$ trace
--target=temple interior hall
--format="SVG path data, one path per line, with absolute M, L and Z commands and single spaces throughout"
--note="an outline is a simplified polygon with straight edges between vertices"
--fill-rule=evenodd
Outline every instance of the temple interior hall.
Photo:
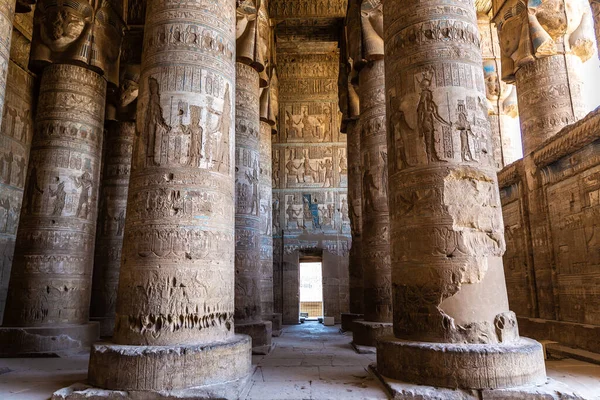
M 0 400 L 182 400 L 189 399 L 292 400 L 317 399 L 472 400 L 600 400 L 600 0 L 0 0 Z

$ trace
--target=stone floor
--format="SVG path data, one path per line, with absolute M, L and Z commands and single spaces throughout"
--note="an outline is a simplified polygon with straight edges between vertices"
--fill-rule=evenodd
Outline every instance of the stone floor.
M 267 356 L 254 356 L 254 363 L 258 366 L 244 399 L 251 400 L 333 399 L 337 400 L 354 399 L 388 399 L 383 388 L 366 369 L 375 359 L 375 355 L 358 355 L 350 347 L 351 336 L 339 334 L 339 326 L 327 327 L 317 323 L 308 322 L 302 325 L 285 327 L 281 337 L 273 338 L 276 348 Z M 88 358 L 83 356 L 59 358 L 0 359 L 0 400 L 25 399 L 48 399 L 53 391 L 79 381 L 85 381 Z M 549 376 L 568 385 L 590 400 L 600 400 L 600 366 L 570 359 L 547 362 Z

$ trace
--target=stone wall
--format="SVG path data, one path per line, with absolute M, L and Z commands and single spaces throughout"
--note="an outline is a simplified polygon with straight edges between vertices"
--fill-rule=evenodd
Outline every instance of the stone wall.
M 0 131 L 0 321 L 2 321 L 10 275 L 17 230 L 26 178 L 26 174 L 33 131 L 33 116 L 35 108 L 34 102 L 37 78 L 28 70 L 29 52 L 31 39 L 33 11 L 27 14 L 16 14 L 13 29 L 5 100 Z
M 339 66 L 339 56 L 335 48 L 316 53 L 307 45 L 308 54 L 300 49 L 278 49 L 278 71 L 280 83 L 280 130 L 273 143 L 273 185 L 274 285 L 275 309 L 283 314 L 283 323 L 298 323 L 299 309 L 299 263 L 304 255 L 320 258 L 323 262 L 324 311 L 326 316 L 333 316 L 338 323 L 341 319 L 341 313 L 348 310 L 348 254 L 351 241 L 347 194 L 347 153 L 346 138 L 339 130 L 337 81 Z
M 507 244 L 507 249 L 504 260 L 511 309 L 520 317 L 521 334 L 539 339 L 549 339 L 596 352 L 600 351 L 600 299 L 598 285 L 600 281 L 600 137 L 600 108 L 579 122 L 565 128 L 554 137 L 543 144 L 529 156 L 506 167 L 499 174 Z M 550 227 L 542 233 L 534 235 L 530 218 L 532 214 L 547 218 Z M 548 249 L 550 262 L 549 266 L 531 250 L 534 245 Z

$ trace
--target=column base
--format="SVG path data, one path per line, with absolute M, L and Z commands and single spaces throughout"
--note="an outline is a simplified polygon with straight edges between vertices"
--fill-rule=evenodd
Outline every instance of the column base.
M 242 394 L 248 391 L 252 373 L 238 379 L 217 384 L 178 390 L 151 391 L 128 391 L 108 390 L 96 388 L 85 384 L 75 384 L 57 391 L 53 393 L 51 400 L 93 400 L 102 399 L 109 400 L 113 399 L 118 400 L 188 400 L 211 399 L 220 399 L 235 400 L 242 398 Z
M 361 320 L 355 320 L 353 324 L 353 343 L 355 346 L 360 346 L 375 347 L 378 339 L 384 337 L 393 335 L 393 323 L 379 322 L 373 322 Z
M 450 389 L 431 386 L 425 386 L 408 383 L 393 379 L 388 378 L 380 374 L 376 364 L 370 364 L 369 369 L 381 383 L 393 400 L 421 400 L 425 399 L 448 400 L 543 400 L 551 399 L 572 400 L 582 400 L 584 397 L 574 391 L 566 385 L 562 383 L 548 378 L 543 384 L 535 385 L 521 386 L 507 389 L 483 390 L 474 391 L 470 390 Z
M 272 325 L 272 337 L 278 337 L 281 335 L 282 327 L 282 314 L 278 313 L 271 313 L 273 314 L 268 314 L 263 316 L 264 321 L 271 321 Z
M 161 346 L 131 346 L 108 343 L 98 343 L 93 346 L 90 359 L 88 377 L 89 384 L 97 388 L 120 393 L 129 391 L 132 398 L 150 398 L 158 397 L 164 393 L 211 392 L 219 393 L 219 387 L 223 385 L 227 386 L 232 382 L 241 382 L 249 377 L 252 371 L 251 350 L 251 341 L 247 335 L 234 335 L 222 341 L 208 344 Z
M 99 339 L 99 324 L 96 322 L 89 322 L 88 324 L 50 327 L 0 327 L 0 357 L 56 356 L 57 355 L 61 356 L 89 350 L 93 343 Z
M 529 385 L 536 385 L 546 383 L 546 375 L 542 345 L 531 339 L 521 338 L 514 343 L 502 344 L 460 344 L 417 342 L 406 341 L 390 336 L 377 340 L 377 370 L 383 376 L 420 385 L 467 389 L 498 389 Z
M 97 318 L 91 317 L 90 320 L 99 324 L 99 330 L 100 338 L 110 338 L 113 336 L 115 324 L 115 318 Z
M 272 323 L 269 321 L 258 321 L 245 324 L 235 324 L 235 330 L 236 334 L 242 334 L 250 336 L 252 339 L 252 354 L 265 355 L 271 351 L 272 335 Z
M 365 318 L 363 314 L 348 313 L 342 313 L 341 316 L 341 331 L 344 332 L 348 331 L 352 332 L 353 328 L 353 324 L 355 320 L 361 319 Z

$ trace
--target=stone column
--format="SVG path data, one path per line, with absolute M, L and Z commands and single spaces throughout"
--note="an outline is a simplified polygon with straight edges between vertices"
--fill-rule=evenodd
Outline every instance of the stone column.
M 280 336 L 282 326 L 282 315 L 274 312 L 273 242 L 273 186 L 272 138 L 273 130 L 276 126 L 278 100 L 276 94 L 275 86 L 277 82 L 273 67 L 269 81 L 269 86 L 261 89 L 260 104 L 260 209 L 261 225 L 260 229 L 261 235 L 260 254 L 261 272 L 261 310 L 263 320 L 272 322 L 272 336 Z
M 383 26 L 383 2 L 378 1 L 362 2 L 360 9 L 360 26 L 352 25 L 349 30 L 360 29 L 361 35 L 355 35 L 361 42 L 361 49 L 352 51 L 364 62 L 354 61 L 354 68 L 360 71 L 358 75 L 360 106 L 360 128 L 357 133 L 360 137 L 360 151 L 362 194 L 362 218 L 361 249 L 364 278 L 364 321 L 355 321 L 353 328 L 353 343 L 360 352 L 360 346 L 374 347 L 378 338 L 392 334 L 392 306 L 389 231 L 389 215 L 387 195 L 388 187 L 388 155 L 386 139 L 386 119 L 385 88 Z
M 589 111 L 583 101 L 582 88 L 581 64 L 589 59 L 593 54 L 593 38 L 592 21 L 588 4 L 585 0 L 567 0 L 566 8 L 554 10 L 547 9 L 545 3 L 521 9 L 517 5 L 518 0 L 507 0 L 496 12 L 495 22 L 499 32 L 502 62 L 502 79 L 508 83 L 516 83 L 524 153 L 528 155 L 565 126 L 579 120 Z M 565 14 L 565 9 L 569 10 L 569 15 Z
M 352 60 L 347 57 L 348 47 L 343 40 L 340 44 L 341 49 L 338 85 L 339 106 L 342 113 L 342 122 L 340 131 L 346 134 L 347 140 L 348 186 L 348 214 L 350 221 L 352 240 L 349 256 L 349 312 L 340 314 L 342 320 L 341 327 L 342 331 L 352 331 L 355 320 L 364 318 L 364 288 L 361 243 L 362 221 L 362 173 L 360 149 L 360 131 L 358 125 L 360 113 L 359 99 L 351 79 L 353 73 Z
M 10 51 L 14 17 L 16 1 L 14 0 L 1 0 L 0 3 L 0 115 L 3 115 L 8 72 L 10 56 Z
M 492 146 L 496 168 L 499 170 L 519 159 L 523 156 L 518 114 L 516 86 L 504 82 L 500 79 L 501 73 L 500 47 L 497 29 L 492 24 L 488 15 L 478 15 L 478 26 L 481 39 L 481 46 L 483 61 L 483 68 L 489 119 L 491 124 L 492 136 Z
M 388 109 L 390 160 L 389 194 L 394 324 L 394 336 L 379 340 L 377 346 L 377 369 L 382 376 L 422 385 L 472 389 L 490 389 L 545 382 L 545 373 L 542 347 L 537 342 L 519 337 L 515 314 L 509 311 L 502 260 L 505 245 L 497 179 L 491 149 L 491 131 L 486 115 L 484 83 L 476 13 L 473 1 L 437 0 L 407 0 L 400 2 L 386 2 L 384 7 L 386 82 Z
M 30 60 L 31 69 L 43 71 L 22 211 L 8 293 L 4 326 L 0 331 L 0 342 L 14 344 L 2 347 L 5 355 L 45 353 L 84 349 L 97 339 L 98 325 L 88 323 L 97 212 L 97 205 L 105 103 L 107 81 L 117 83 L 119 70 L 115 73 L 123 26 L 108 2 L 91 5 L 87 2 L 63 4 L 41 2 L 37 4 Z M 86 21 L 88 31 L 74 31 L 67 41 L 48 32 L 65 12 Z
M 593 19 L 595 30 L 596 42 L 598 49 L 598 56 L 600 56 L 600 0 L 589 0 L 593 17 Z
M 236 332 L 252 336 L 252 346 L 254 354 L 267 354 L 271 347 L 272 324 L 262 320 L 261 299 L 261 257 L 260 162 L 260 77 L 259 72 L 264 71 L 265 67 L 258 27 L 260 19 L 259 9 L 249 2 L 243 7 L 238 7 L 236 82 L 236 111 L 235 115 L 236 137 L 235 143 L 236 197 L 235 230 L 236 234 L 235 261 L 236 274 L 235 281 L 235 310 Z
M 525 9 L 517 8 L 517 0 L 509 0 L 495 11 L 495 21 L 499 32 L 502 61 L 502 77 L 505 82 L 516 84 L 524 154 L 524 162 L 528 201 L 528 212 L 531 236 L 536 239 L 532 241 L 533 268 L 537 294 L 539 318 L 556 319 L 558 307 L 555 294 L 558 289 L 553 268 L 555 255 L 551 247 L 550 226 L 547 217 L 547 203 L 542 185 L 543 176 L 535 165 L 532 154 L 544 143 L 568 125 L 580 120 L 590 110 L 584 103 L 582 91 L 584 80 L 581 74 L 581 64 L 592 56 L 594 48 L 592 22 L 589 5 L 586 0 L 567 0 L 564 8 L 556 9 L 548 8 L 545 2 Z
M 171 0 L 149 0 L 147 8 L 133 156 L 125 225 L 123 254 L 119 282 L 113 343 L 98 343 L 92 347 L 88 379 L 90 384 L 107 390 L 139 392 L 141 397 L 163 396 L 236 398 L 251 370 L 250 337 L 234 334 L 234 175 L 235 3 L 229 0 L 183 3 Z

